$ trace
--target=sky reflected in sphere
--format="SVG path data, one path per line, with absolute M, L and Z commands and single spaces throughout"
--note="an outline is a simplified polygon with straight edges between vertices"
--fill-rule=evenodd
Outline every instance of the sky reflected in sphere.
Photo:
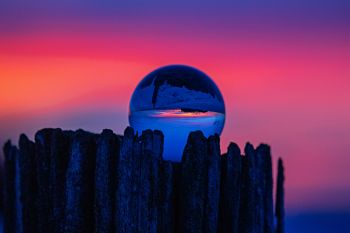
M 183 150 L 187 140 L 188 135 L 191 131 L 202 130 L 205 136 L 216 134 L 220 135 L 223 129 L 225 120 L 225 108 L 223 98 L 219 90 L 213 81 L 205 74 L 197 69 L 188 66 L 180 65 L 173 65 L 162 67 L 148 74 L 137 86 L 131 98 L 129 114 L 129 123 L 140 135 L 144 129 L 157 129 L 162 131 L 164 135 L 164 149 L 163 156 L 165 160 L 181 161 Z

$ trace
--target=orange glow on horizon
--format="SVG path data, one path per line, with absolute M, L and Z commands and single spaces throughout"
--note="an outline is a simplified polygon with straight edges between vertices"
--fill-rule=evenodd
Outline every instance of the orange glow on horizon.
M 192 118 L 213 117 L 220 113 L 212 112 L 185 112 L 180 109 L 170 109 L 168 110 L 159 110 L 155 113 L 152 113 L 151 115 L 152 117 L 163 118 Z

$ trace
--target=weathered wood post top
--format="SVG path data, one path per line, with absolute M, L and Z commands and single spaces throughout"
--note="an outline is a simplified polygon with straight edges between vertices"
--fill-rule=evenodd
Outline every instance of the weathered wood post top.
M 9 141 L 4 145 L 5 163 L 5 233 L 24 232 L 46 233 L 81 232 L 152 233 L 262 233 L 284 232 L 284 168 L 281 159 L 278 163 L 276 206 L 273 202 L 273 184 L 271 151 L 268 145 L 262 144 L 255 148 L 247 142 L 243 154 L 237 144 L 231 143 L 223 154 L 220 148 L 220 138 L 216 135 L 206 138 L 200 130 L 189 134 L 181 162 L 166 161 L 162 158 L 164 138 L 161 131 L 146 130 L 138 136 L 131 127 L 127 127 L 123 135 L 116 135 L 110 130 L 105 130 L 99 135 L 82 130 L 68 131 L 57 129 L 42 129 L 37 132 L 33 142 L 26 135 L 21 134 L 17 148 Z

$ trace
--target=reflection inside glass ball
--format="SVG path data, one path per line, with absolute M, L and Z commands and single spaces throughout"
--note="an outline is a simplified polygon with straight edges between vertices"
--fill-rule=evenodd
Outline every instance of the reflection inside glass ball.
M 129 119 L 130 125 L 140 134 L 147 129 L 157 129 L 162 131 L 164 135 L 164 147 L 163 156 L 165 160 L 177 161 L 181 161 L 182 155 L 188 136 L 191 131 L 201 130 L 206 137 L 216 134 L 221 134 L 225 120 L 225 108 L 223 99 L 221 93 L 213 81 L 204 73 L 192 67 L 180 65 L 172 65 L 157 69 L 149 74 L 139 83 L 132 96 L 130 104 Z

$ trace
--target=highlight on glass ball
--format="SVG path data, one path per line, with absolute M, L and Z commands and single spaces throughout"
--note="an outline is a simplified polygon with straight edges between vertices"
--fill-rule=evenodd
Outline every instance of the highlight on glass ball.
M 206 137 L 216 134 L 220 135 L 223 129 L 225 121 L 225 107 L 223 98 L 218 88 L 208 75 L 197 69 L 192 67 L 181 65 L 170 65 L 155 70 L 142 79 L 136 88 L 131 98 L 129 113 L 129 124 L 140 134 L 146 129 L 161 130 L 164 135 L 164 145 L 163 156 L 165 160 L 177 161 L 181 161 L 183 151 L 187 141 L 188 136 L 191 131 L 201 130 Z

